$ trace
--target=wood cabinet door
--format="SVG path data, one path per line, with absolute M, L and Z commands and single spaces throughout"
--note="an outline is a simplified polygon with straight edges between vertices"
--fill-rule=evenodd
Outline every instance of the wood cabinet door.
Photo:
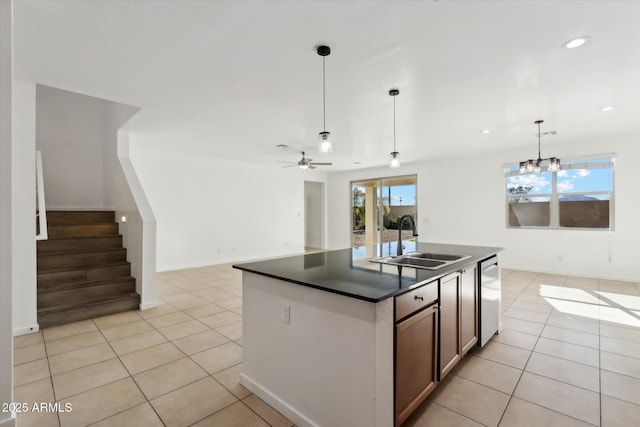
M 395 395 L 396 425 L 399 426 L 424 400 L 437 385 L 437 304 L 419 312 L 396 325 Z
M 459 361 L 462 356 L 460 334 L 460 273 L 455 273 L 441 279 L 440 286 L 440 297 L 439 301 L 440 309 L 439 322 L 440 320 L 439 349 L 440 353 L 439 370 L 439 380 L 441 381 Z
M 477 298 L 478 294 L 477 281 L 477 267 L 474 265 L 463 269 L 461 277 L 461 301 L 460 305 L 461 311 L 461 340 L 462 354 L 466 354 L 477 342 L 478 338 L 478 313 L 477 309 L 478 305 Z

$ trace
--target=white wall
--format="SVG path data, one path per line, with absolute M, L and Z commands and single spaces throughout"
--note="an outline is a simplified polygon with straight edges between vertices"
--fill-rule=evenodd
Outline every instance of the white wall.
M 156 255 L 155 239 L 156 231 L 155 219 L 129 157 L 129 134 L 127 121 L 140 109 L 126 105 L 104 101 L 103 122 L 103 207 L 115 210 L 120 232 L 123 236 L 123 244 L 127 251 L 127 259 L 131 264 L 131 275 L 136 278 L 136 291 L 141 295 L 140 310 L 157 306 L 157 296 L 155 283 Z M 126 221 L 121 220 L 125 217 Z
M 136 278 L 136 291 L 141 295 L 140 310 L 157 306 L 157 295 L 155 283 L 156 271 L 156 220 L 130 158 L 129 139 L 129 131 L 125 129 L 119 129 L 116 134 L 117 141 L 113 141 L 112 133 L 105 134 L 105 205 L 111 205 L 116 211 L 116 219 L 119 223 L 120 232 L 123 236 L 123 243 L 127 250 L 127 258 L 131 265 L 132 276 Z M 127 221 L 122 221 L 123 215 Z
M 12 38 L 13 1 L 0 1 L 0 404 L 13 402 L 13 349 L 12 326 L 12 185 L 12 72 L 12 53 L 13 49 Z M 16 425 L 14 413 L 0 411 L 0 427 L 12 427 Z
M 131 158 L 157 220 L 157 269 L 160 271 L 298 253 L 304 251 L 304 179 L 323 181 L 324 174 L 314 171 L 302 171 L 296 168 L 281 168 L 232 162 L 205 157 L 137 148 L 135 142 L 139 135 L 131 134 Z
M 36 84 L 13 81 L 13 136 L 15 142 L 12 155 L 13 161 L 13 208 L 14 214 L 12 218 L 13 242 L 13 263 L 14 267 L 12 272 L 13 288 L 13 334 L 18 335 L 37 331 L 37 296 L 35 222 L 36 177 L 35 156 L 36 137 L 35 132 L 36 108 Z
M 530 157 L 532 152 L 514 150 L 495 153 L 434 160 L 413 164 L 404 164 L 398 174 L 418 173 L 418 223 L 419 241 L 461 243 L 505 247 L 501 259 L 504 267 L 611 279 L 639 281 L 640 276 L 640 171 L 636 165 L 640 157 L 640 145 L 637 135 L 605 141 L 583 141 L 578 144 L 553 145 L 553 154 L 562 158 L 616 152 L 615 189 L 615 231 L 506 229 L 505 224 L 505 203 L 503 165 Z M 331 175 L 328 182 L 328 195 L 329 238 L 328 245 L 333 248 L 349 246 L 349 180 L 392 175 L 387 167 L 372 169 Z
M 37 84 L 36 95 L 37 100 L 36 133 L 37 149 L 42 151 L 45 185 L 48 209 L 102 209 L 103 197 L 103 100 Z

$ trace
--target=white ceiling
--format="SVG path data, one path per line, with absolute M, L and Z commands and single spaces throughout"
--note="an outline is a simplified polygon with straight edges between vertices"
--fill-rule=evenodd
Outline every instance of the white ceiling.
M 387 90 L 397 87 L 397 148 L 405 161 L 522 147 L 536 151 L 535 119 L 544 118 L 543 131 L 557 130 L 558 135 L 543 140 L 543 156 L 552 154 L 554 144 L 640 135 L 640 1 L 446 1 L 114 1 L 42 1 L 15 0 L 15 78 L 141 107 L 132 125 L 137 145 L 277 166 L 276 160 L 298 161 L 299 154 L 275 148 L 280 143 L 297 150 L 307 148 L 314 161 L 334 161 L 331 171 L 385 165 L 393 144 L 393 102 Z M 314 151 L 322 123 L 322 60 L 314 50 L 318 44 L 328 44 L 333 51 L 326 59 L 327 81 L 327 129 L 333 134 L 334 152 L 323 156 Z M 582 34 L 590 37 L 589 43 L 578 49 L 564 49 L 562 43 Z M 598 108 L 615 104 L 616 110 L 603 114 Z

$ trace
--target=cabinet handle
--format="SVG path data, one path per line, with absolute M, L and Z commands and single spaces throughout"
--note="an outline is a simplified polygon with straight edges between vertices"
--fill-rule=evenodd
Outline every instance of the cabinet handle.
M 416 295 L 414 298 L 415 300 L 419 300 L 423 301 L 425 299 L 421 296 Z

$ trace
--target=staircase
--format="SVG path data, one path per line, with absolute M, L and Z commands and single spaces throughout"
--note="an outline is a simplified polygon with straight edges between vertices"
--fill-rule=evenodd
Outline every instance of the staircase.
M 122 245 L 122 237 L 119 233 L 114 211 L 47 211 L 48 227 L 48 240 L 37 241 L 37 295 L 38 321 L 40 328 L 48 327 L 139 308 L 140 298 L 135 289 L 135 278 L 131 277 L 130 263 L 126 261 L 126 250 Z

